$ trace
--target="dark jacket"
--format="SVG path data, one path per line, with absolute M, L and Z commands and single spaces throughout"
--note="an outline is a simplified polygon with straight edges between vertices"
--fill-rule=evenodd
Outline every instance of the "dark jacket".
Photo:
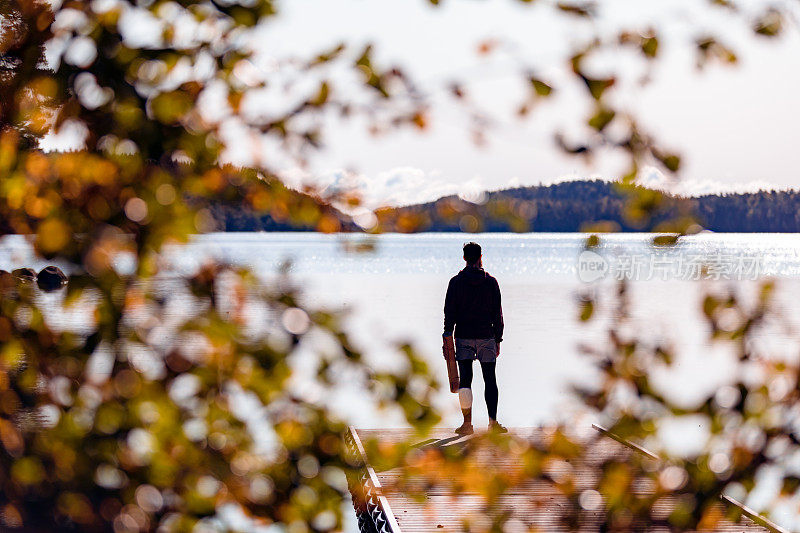
M 492 338 L 499 343 L 502 339 L 504 325 L 501 304 L 501 297 L 498 282 L 481 268 L 467 266 L 449 281 L 444 308 L 444 335 L 452 335 L 455 327 L 455 337 L 465 339 L 487 339 Z

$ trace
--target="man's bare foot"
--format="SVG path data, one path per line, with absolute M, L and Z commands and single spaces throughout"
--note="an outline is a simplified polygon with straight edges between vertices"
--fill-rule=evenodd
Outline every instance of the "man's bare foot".
M 488 430 L 491 432 L 502 433 L 508 433 L 508 429 L 501 425 L 499 422 L 493 420 L 489 422 Z
M 471 423 L 464 422 L 460 427 L 455 430 L 456 435 L 470 435 L 474 433 L 474 429 Z

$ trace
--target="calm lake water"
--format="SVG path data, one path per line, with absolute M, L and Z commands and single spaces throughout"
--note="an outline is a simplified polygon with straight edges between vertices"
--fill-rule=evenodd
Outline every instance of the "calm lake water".
M 208 258 L 250 267 L 266 280 L 275 275 L 285 262 L 291 261 L 290 273 L 304 290 L 307 305 L 350 311 L 347 327 L 361 347 L 372 355 L 377 364 L 390 364 L 392 342 L 408 340 L 413 343 L 445 381 L 446 374 L 441 354 L 442 307 L 448 280 L 462 268 L 461 246 L 472 239 L 484 246 L 484 268 L 498 279 L 501 288 L 506 328 L 497 370 L 500 389 L 499 419 L 508 426 L 530 426 L 550 422 L 570 412 L 569 384 L 592 381 L 592 364 L 579 351 L 580 344 L 600 344 L 611 310 L 601 305 L 598 319 L 587 325 L 578 322 L 577 302 L 580 294 L 597 293 L 606 303 L 616 277 L 631 278 L 632 309 L 639 329 L 647 338 L 672 345 L 678 357 L 674 368 L 658 377 L 665 392 L 689 405 L 732 379 L 734 364 L 725 345 L 710 345 L 700 309 L 702 293 L 731 286 L 750 293 L 760 278 L 769 277 L 778 281 L 778 304 L 787 323 L 759 339 L 761 350 L 777 356 L 794 357 L 800 350 L 795 332 L 800 324 L 800 234 L 703 234 L 685 238 L 675 247 L 658 250 L 651 247 L 652 234 L 615 234 L 604 237 L 595 254 L 583 255 L 585 234 L 387 234 L 372 238 L 360 235 L 325 235 L 309 233 L 230 233 L 198 236 L 188 245 L 165 252 L 175 273 L 191 273 Z M 369 410 L 359 398 L 345 390 L 330 401 L 340 414 L 361 427 L 393 427 L 403 425 L 399 415 Z M 34 260 L 29 245 L 19 236 L 0 241 L 0 269 L 46 265 Z M 456 395 L 443 391 L 435 401 L 445 414 L 444 425 L 456 426 L 460 417 Z M 475 372 L 476 421 L 481 425 L 486 419 L 480 372 Z M 80 327 L 81 317 L 61 317 L 65 326 Z M 371 244 L 372 251 L 352 252 L 358 244 Z
M 678 355 L 675 367 L 658 378 L 666 393 L 689 405 L 733 378 L 734 364 L 726 345 L 710 345 L 700 309 L 702 293 L 732 286 L 748 294 L 764 276 L 777 279 L 780 288 L 778 302 L 789 325 L 800 324 L 800 236 L 784 234 L 704 234 L 685 238 L 679 245 L 666 251 L 653 249 L 651 234 L 620 234 L 604 237 L 597 251 L 609 270 L 593 283 L 585 283 L 586 271 L 579 278 L 579 266 L 586 266 L 583 234 L 449 234 L 383 235 L 371 240 L 361 236 L 330 236 L 314 234 L 220 234 L 203 236 L 176 257 L 175 267 L 191 271 L 204 256 L 248 266 L 267 277 L 287 261 L 291 261 L 290 273 L 305 287 L 308 304 L 352 310 L 348 326 L 358 343 L 379 357 L 390 358 L 389 342 L 409 339 L 426 357 L 434 369 L 446 379 L 441 353 L 442 307 L 448 280 L 462 268 L 461 246 L 472 239 L 483 245 L 485 269 L 497 278 L 501 287 L 506 328 L 497 370 L 500 389 L 499 419 L 509 426 L 531 426 L 550 422 L 571 412 L 570 384 L 592 380 L 592 364 L 580 353 L 579 344 L 600 344 L 611 311 L 601 305 L 599 319 L 586 326 L 578 321 L 577 303 L 580 295 L 594 291 L 602 295 L 610 292 L 617 275 L 631 279 L 632 308 L 640 330 L 650 339 L 670 344 Z M 398 417 L 375 413 L 345 394 L 337 404 L 355 424 L 365 427 L 389 427 L 403 424 Z M 793 333 L 777 329 L 761 339 L 764 352 L 791 357 L 800 352 Z M 457 426 L 460 417 L 456 396 L 443 391 L 436 403 L 446 414 L 444 425 Z M 486 420 L 480 373 L 475 371 L 476 423 Z M 375 246 L 372 252 L 352 253 L 353 245 L 368 242 Z M 707 265 L 708 273 L 701 273 L 699 265 Z

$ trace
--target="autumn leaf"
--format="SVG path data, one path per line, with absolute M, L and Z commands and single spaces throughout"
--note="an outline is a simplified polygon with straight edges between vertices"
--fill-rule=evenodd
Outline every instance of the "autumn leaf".
M 590 18 L 595 14 L 597 6 L 595 2 L 560 2 L 556 5 L 558 9 L 569 14 L 585 18 Z
M 551 95 L 553 91 L 553 87 L 545 82 L 539 79 L 534 77 L 530 77 L 529 80 L 531 84 L 536 95 L 542 97 L 547 97 Z

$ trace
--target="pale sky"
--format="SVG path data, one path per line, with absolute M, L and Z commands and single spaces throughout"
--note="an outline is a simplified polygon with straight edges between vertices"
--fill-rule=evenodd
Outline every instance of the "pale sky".
M 600 76 L 613 72 L 622 76 L 608 97 L 619 110 L 633 112 L 664 146 L 684 155 L 680 184 L 669 186 L 679 193 L 752 190 L 763 187 L 800 187 L 800 124 L 800 22 L 791 20 L 781 38 L 770 40 L 751 34 L 748 17 L 736 17 L 704 0 L 603 0 L 599 18 L 588 21 L 553 14 L 552 0 L 538 0 L 531 5 L 514 0 L 443 0 L 437 9 L 424 0 L 283 0 L 278 3 L 280 14 L 257 29 L 252 67 L 270 81 L 268 89 L 252 91 L 241 106 L 255 116 L 278 115 L 316 92 L 320 79 L 301 74 L 302 83 L 287 90 L 284 81 L 292 78 L 293 69 L 283 62 L 288 57 L 312 58 L 342 41 L 348 45 L 351 62 L 368 42 L 375 45 L 374 57 L 381 67 L 400 66 L 414 80 L 431 107 L 426 131 L 404 129 L 376 138 L 368 134 L 364 121 L 327 117 L 323 150 L 312 155 L 304 168 L 274 141 L 249 134 L 233 121 L 225 119 L 226 160 L 243 165 L 261 164 L 282 174 L 290 185 L 306 182 L 334 188 L 359 188 L 370 206 L 423 202 L 454 193 L 471 197 L 484 190 L 589 177 L 615 179 L 628 165 L 618 154 L 603 154 L 590 162 L 563 155 L 552 140 L 558 130 L 579 141 L 590 108 L 585 89 L 568 71 L 570 52 L 596 34 L 615 34 L 618 29 L 644 30 L 655 26 L 661 38 L 660 58 L 650 67 L 637 52 L 616 50 L 589 59 L 590 74 Z M 696 70 L 694 40 L 708 31 L 720 36 L 740 54 L 737 68 L 710 64 L 703 72 Z M 488 143 L 477 147 L 470 134 L 468 112 L 455 104 L 447 89 L 453 80 L 462 83 L 478 106 L 493 119 L 484 133 Z M 134 47 L 159 38 L 160 30 L 147 10 L 129 7 L 120 22 L 124 38 Z M 536 108 L 526 119 L 516 117 L 516 110 L 529 91 L 519 65 L 532 66 L 537 76 L 557 86 L 556 95 Z M 321 72 L 333 81 L 333 92 L 360 99 L 354 71 L 331 65 Z M 225 118 L 227 102 L 213 85 L 201 106 L 212 120 Z M 738 0 L 743 9 L 760 11 L 768 5 L 787 5 L 800 15 L 800 7 L 794 0 Z M 68 128 L 60 138 L 48 138 L 42 146 L 56 148 L 84 135 Z M 646 184 L 665 187 L 665 177 L 651 167 L 642 172 Z M 479 43 L 494 39 L 504 42 L 491 55 L 477 54 Z M 56 24 L 69 24 L 75 17 L 63 12 Z M 647 73 L 653 82 L 643 88 L 637 82 Z
M 406 203 L 477 188 L 493 189 L 586 176 L 615 177 L 622 168 L 619 158 L 605 157 L 586 167 L 581 160 L 560 155 L 551 138 L 556 128 L 571 132 L 586 116 L 585 100 L 575 86 L 562 88 L 557 98 L 521 121 L 513 115 L 524 89 L 510 54 L 501 51 L 485 58 L 476 53 L 478 43 L 497 36 L 514 43 L 514 55 L 536 66 L 537 73 L 557 83 L 565 79 L 567 51 L 591 34 L 593 26 L 605 30 L 625 26 L 656 26 L 662 34 L 662 56 L 652 73 L 653 83 L 643 90 L 632 83 L 648 70 L 632 53 L 598 59 L 597 64 L 620 65 L 630 80 L 614 90 L 613 100 L 638 113 L 649 129 L 685 156 L 680 191 L 742 190 L 765 186 L 792 187 L 800 185 L 798 139 L 800 115 L 800 41 L 797 24 L 789 24 L 783 37 L 774 41 L 753 37 L 741 20 L 707 7 L 704 0 L 606 0 L 602 19 L 593 23 L 553 16 L 546 5 L 527 6 L 512 0 L 448 0 L 435 10 L 422 0 L 294 0 L 279 2 L 280 15 L 260 34 L 259 49 L 267 57 L 295 52 L 310 55 L 342 40 L 357 47 L 372 41 L 381 64 L 399 64 L 416 79 L 429 95 L 434 108 L 427 132 L 404 131 L 375 139 L 365 133 L 363 123 L 335 124 L 328 128 L 325 151 L 313 157 L 305 179 L 328 184 L 343 180 L 341 169 L 355 170 L 345 181 L 360 184 L 376 202 Z M 463 80 L 497 121 L 487 132 L 488 147 L 475 147 L 468 132 L 466 113 L 452 104 L 443 88 L 453 79 Z M 698 73 L 691 44 L 701 29 L 714 29 L 739 51 L 740 63 L 735 69 L 713 65 Z M 230 151 L 230 159 L 247 161 L 240 145 Z M 290 176 L 301 174 L 287 163 L 283 166 Z M 750 1 L 741 4 L 763 6 L 763 2 Z M 652 171 L 646 172 L 651 180 L 658 176 Z

